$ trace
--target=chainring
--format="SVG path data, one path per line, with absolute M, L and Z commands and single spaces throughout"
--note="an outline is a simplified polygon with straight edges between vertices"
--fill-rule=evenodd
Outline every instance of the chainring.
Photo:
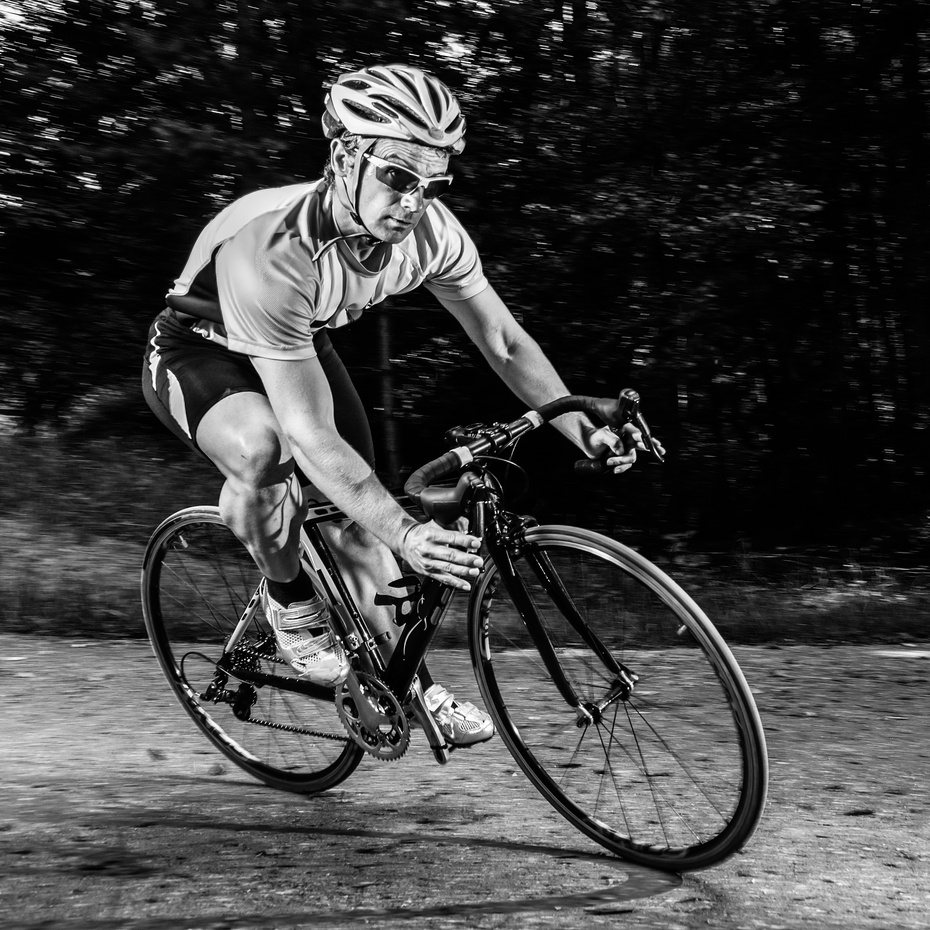
M 377 713 L 381 721 L 374 730 L 364 723 L 350 682 L 346 680 L 336 694 L 335 703 L 337 712 L 346 731 L 359 746 L 380 761 L 393 761 L 403 756 L 409 746 L 410 732 L 407 718 L 397 698 L 387 685 L 375 676 L 368 673 L 354 673 L 361 699 L 368 702 L 369 709 Z

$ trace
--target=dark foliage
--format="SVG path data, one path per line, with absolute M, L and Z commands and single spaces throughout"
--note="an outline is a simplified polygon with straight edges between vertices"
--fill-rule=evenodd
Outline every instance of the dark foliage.
M 155 0 L 19 0 L 1 13 L 3 127 L 0 373 L 4 386 L 3 412 L 25 431 L 65 428 L 101 392 L 132 398 L 145 330 L 204 219 L 245 190 L 316 176 L 326 152 L 317 127 L 324 85 L 343 68 L 379 60 L 405 60 L 437 71 L 463 98 L 471 130 L 451 202 L 479 243 L 491 279 L 579 392 L 611 393 L 635 385 L 671 452 L 667 467 L 645 469 L 583 496 L 566 486 L 572 450 L 533 439 L 534 477 L 551 514 L 637 526 L 650 538 L 684 533 L 707 543 L 874 545 L 912 551 L 926 542 L 930 347 L 927 300 L 930 31 L 923 2 L 612 0 L 502 0 L 494 3 L 391 0 Z M 446 425 L 521 409 L 505 400 L 444 315 L 418 295 L 344 333 L 340 343 L 376 413 L 386 477 L 393 478 L 437 450 Z

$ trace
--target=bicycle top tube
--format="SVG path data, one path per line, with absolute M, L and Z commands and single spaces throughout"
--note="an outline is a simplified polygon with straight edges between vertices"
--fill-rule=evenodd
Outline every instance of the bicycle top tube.
M 521 436 L 566 413 L 573 412 L 584 412 L 595 416 L 607 426 L 617 429 L 631 422 L 640 430 L 647 448 L 661 461 L 662 456 L 639 409 L 639 395 L 630 389 L 623 389 L 618 399 L 598 398 L 581 395 L 566 395 L 527 413 L 512 422 L 481 428 L 479 437 L 462 443 L 457 447 L 417 469 L 406 481 L 404 489 L 409 498 L 422 506 L 423 494 L 431 484 L 456 473 L 479 456 L 493 454 L 509 447 Z

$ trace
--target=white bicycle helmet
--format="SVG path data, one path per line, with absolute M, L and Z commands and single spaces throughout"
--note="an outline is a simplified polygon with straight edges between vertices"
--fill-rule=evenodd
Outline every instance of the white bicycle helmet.
M 385 137 L 415 142 L 461 154 L 464 148 L 465 121 L 455 97 L 441 81 L 422 70 L 404 65 L 393 64 L 365 68 L 340 76 L 327 95 L 322 124 L 327 139 L 338 138 L 344 131 L 363 137 Z

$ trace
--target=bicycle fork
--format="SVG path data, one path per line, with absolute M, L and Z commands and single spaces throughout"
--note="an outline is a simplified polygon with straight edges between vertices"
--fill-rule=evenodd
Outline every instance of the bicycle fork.
M 558 574 L 545 553 L 537 553 L 527 546 L 523 554 L 542 586 L 561 614 L 605 667 L 613 680 L 601 699 L 595 702 L 581 700 L 565 673 L 531 596 L 517 570 L 510 551 L 494 532 L 488 535 L 488 548 L 509 596 L 521 617 L 552 681 L 568 705 L 575 711 L 579 728 L 598 723 L 605 709 L 614 703 L 629 700 L 639 676 L 617 660 L 589 626 L 571 599 Z

